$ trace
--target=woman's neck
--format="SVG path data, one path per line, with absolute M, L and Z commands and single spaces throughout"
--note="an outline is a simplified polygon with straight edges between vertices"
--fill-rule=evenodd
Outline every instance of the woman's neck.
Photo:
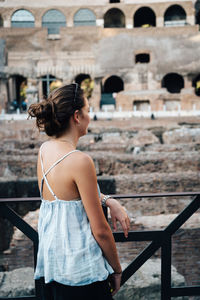
M 68 143 L 70 145 L 74 148 L 76 148 L 78 141 L 78 137 L 77 137 L 73 134 L 71 134 L 67 133 L 69 134 L 64 134 L 61 136 L 55 139 L 56 141 Z

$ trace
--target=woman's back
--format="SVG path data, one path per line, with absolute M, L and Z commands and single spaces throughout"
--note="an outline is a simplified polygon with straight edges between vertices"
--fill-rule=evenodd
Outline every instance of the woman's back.
M 37 261 L 37 267 L 35 273 L 35 279 L 39 279 L 40 277 L 44 277 L 46 283 L 56 281 L 66 285 L 84 285 L 91 284 L 92 282 L 105 280 L 112 271 L 113 271 L 103 256 L 100 248 L 92 234 L 89 222 L 81 199 L 74 198 L 74 200 L 70 199 L 63 199 L 56 193 L 65 182 L 70 188 L 70 184 L 73 184 L 72 177 L 65 175 L 65 181 L 60 178 L 68 171 L 63 172 L 63 168 L 70 167 L 74 160 L 66 164 L 62 165 L 63 162 L 71 157 L 75 156 L 78 150 L 73 150 L 63 155 L 58 159 L 52 163 L 52 162 L 57 155 L 56 151 L 49 159 L 51 164 L 47 163 L 48 169 L 44 170 L 43 159 L 43 146 L 40 150 L 39 158 L 39 164 L 41 164 L 41 197 L 42 203 L 40 209 L 38 228 L 39 238 L 39 247 Z M 43 194 L 43 187 L 45 183 L 46 189 L 46 196 L 53 200 L 45 200 Z M 59 165 L 63 167 L 57 169 L 51 177 L 51 184 L 47 178 Z M 63 193 L 63 198 L 69 198 L 73 193 Z M 47 142 L 45 146 L 49 146 Z M 54 144 L 53 146 L 58 146 Z
M 37 168 L 38 176 L 38 183 L 40 190 L 43 176 L 45 172 L 52 168 L 48 173 L 46 177 L 51 188 L 58 198 L 66 201 L 80 198 L 80 195 L 74 180 L 74 171 L 77 170 L 77 165 L 78 157 L 85 155 L 79 151 L 74 152 L 72 148 L 64 142 L 60 142 L 48 141 L 41 146 L 40 151 L 38 157 L 38 164 Z M 43 190 L 43 198 L 50 201 L 55 200 L 44 179 Z M 42 170 L 43 166 L 43 172 Z

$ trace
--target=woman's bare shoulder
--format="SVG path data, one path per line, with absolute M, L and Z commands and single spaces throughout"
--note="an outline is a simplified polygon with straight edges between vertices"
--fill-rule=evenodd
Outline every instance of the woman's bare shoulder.
M 42 143 L 39 148 L 39 152 L 43 150 L 45 151 L 46 148 L 49 147 L 49 141 L 46 141 Z
M 77 152 L 73 154 L 75 154 L 74 159 L 74 163 L 80 167 L 80 166 L 83 167 L 87 167 L 88 165 L 88 167 L 94 164 L 93 161 L 93 160 L 90 155 L 81 151 L 77 151 Z

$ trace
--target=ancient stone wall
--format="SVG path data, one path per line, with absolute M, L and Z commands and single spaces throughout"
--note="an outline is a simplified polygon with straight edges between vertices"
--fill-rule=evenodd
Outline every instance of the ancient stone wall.
M 60 1 L 59 10 L 66 18 L 66 27 L 61 27 L 58 34 L 48 34 L 47 28 L 42 27 L 42 17 L 46 11 L 57 7 L 44 4 L 30 5 L 16 3 L 12 5 L 2 2 L 0 6 L 0 14 L 3 20 L 3 25 L 0 29 L 0 36 L 6 43 L 6 65 L 2 71 L 4 75 L 0 80 L 1 90 L 0 99 L 1 109 L 10 112 L 10 105 L 18 93 L 17 76 L 22 76 L 27 82 L 28 89 L 35 91 L 34 95 L 28 94 L 27 99 L 29 104 L 40 100 L 43 96 L 45 87 L 41 80 L 43 76 L 51 75 L 65 84 L 73 81 L 81 74 L 86 74 L 94 80 L 94 91 L 90 102 L 93 110 L 98 111 L 101 107 L 101 99 L 104 93 L 104 82 L 113 76 L 117 76 L 124 84 L 121 92 L 117 90 L 117 84 L 111 88 L 110 93 L 115 93 L 115 109 L 119 111 L 174 111 L 177 115 L 180 110 L 193 112 L 200 110 L 199 95 L 195 92 L 199 74 L 199 53 L 200 49 L 199 28 L 194 22 L 195 12 L 192 1 L 183 1 L 178 3 L 186 13 L 186 22 L 185 26 L 166 27 L 164 21 L 164 15 L 167 9 L 173 5 L 177 5 L 175 1 L 165 2 L 153 1 L 147 5 L 155 13 L 156 27 L 134 27 L 133 17 L 139 9 L 144 7 L 144 3 L 130 3 L 125 2 L 119 3 L 87 3 L 87 7 L 80 4 L 73 5 Z M 34 28 L 17 28 L 11 27 L 12 14 L 19 9 L 28 9 L 35 18 Z M 112 8 L 118 9 L 125 15 L 125 25 L 121 28 L 103 28 L 105 14 Z M 74 27 L 74 15 L 78 9 L 87 8 L 93 11 L 96 19 L 96 26 L 84 26 Z M 176 93 L 169 91 L 163 81 L 165 76 L 174 73 L 181 77 L 184 83 L 182 89 Z M 149 62 L 144 63 L 136 62 L 136 54 L 149 54 Z

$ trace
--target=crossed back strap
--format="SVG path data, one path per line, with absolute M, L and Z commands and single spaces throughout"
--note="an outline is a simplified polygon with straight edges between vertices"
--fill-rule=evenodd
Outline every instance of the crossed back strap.
M 58 200 L 57 196 L 56 196 L 48 182 L 47 177 L 46 177 L 49 172 L 58 164 L 64 159 L 71 154 L 80 150 L 73 150 L 62 156 L 62 157 L 52 164 L 52 166 L 45 172 L 42 159 L 42 146 L 40 149 L 40 157 L 42 172 L 43 176 L 41 182 L 40 195 L 42 199 L 43 197 L 42 195 L 43 189 L 44 180 L 50 192 L 53 196 L 56 199 L 54 200 Z

